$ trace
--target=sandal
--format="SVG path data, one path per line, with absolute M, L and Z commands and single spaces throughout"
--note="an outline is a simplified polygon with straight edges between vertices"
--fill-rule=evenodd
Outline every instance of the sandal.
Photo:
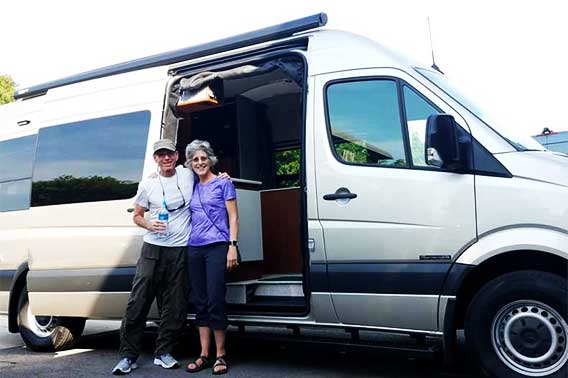
M 187 365 L 186 371 L 190 373 L 195 373 L 205 369 L 211 367 L 211 362 L 207 356 L 199 356 Z M 190 368 L 191 363 L 192 364 L 196 366 L 194 368 Z M 201 360 L 201 364 L 197 364 L 199 360 Z
M 229 371 L 228 365 L 225 359 L 227 357 L 224 355 L 216 357 L 215 363 L 213 365 L 213 369 L 212 374 L 215 375 L 220 375 L 225 374 Z M 215 371 L 215 367 L 219 367 L 217 366 L 221 366 L 226 368 L 219 370 Z

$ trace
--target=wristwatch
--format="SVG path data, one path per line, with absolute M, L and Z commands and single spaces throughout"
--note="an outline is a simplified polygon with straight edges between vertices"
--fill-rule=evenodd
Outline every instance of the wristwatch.
M 237 247 L 238 245 L 238 241 L 236 240 L 231 240 L 230 242 L 229 240 L 229 245 L 232 246 L 233 246 Z

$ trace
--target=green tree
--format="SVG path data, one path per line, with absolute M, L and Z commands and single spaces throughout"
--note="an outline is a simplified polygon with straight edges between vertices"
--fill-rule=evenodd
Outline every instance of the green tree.
M 291 150 L 275 151 L 275 163 L 277 183 L 278 187 L 290 187 L 299 185 L 300 159 L 300 149 L 289 149 Z
M 7 75 L 0 75 L 0 105 L 8 103 L 14 101 L 14 97 L 13 96 L 15 88 L 15 83 L 11 77 Z
M 300 149 L 293 149 L 291 150 L 277 151 L 275 156 L 276 166 L 276 175 L 290 175 L 299 174 L 300 170 Z
M 335 144 L 335 148 L 337 153 L 339 157 L 345 161 L 355 163 L 368 163 L 369 158 L 369 154 L 368 150 L 364 147 L 351 142 L 340 142 Z

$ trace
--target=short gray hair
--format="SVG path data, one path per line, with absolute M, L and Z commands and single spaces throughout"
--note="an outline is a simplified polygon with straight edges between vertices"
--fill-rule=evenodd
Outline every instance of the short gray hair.
M 211 162 L 211 166 L 215 166 L 218 161 L 217 157 L 214 154 L 214 152 L 209 142 L 200 140 L 194 140 L 189 144 L 188 144 L 185 150 L 186 159 L 185 166 L 190 168 L 191 164 L 191 161 L 196 152 L 201 151 L 205 152 Z

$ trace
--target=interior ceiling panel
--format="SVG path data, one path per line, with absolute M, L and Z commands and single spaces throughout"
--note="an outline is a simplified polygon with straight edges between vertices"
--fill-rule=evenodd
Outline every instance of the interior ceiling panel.
M 273 82 L 278 82 L 291 81 L 296 87 L 298 92 L 299 88 L 298 85 L 293 82 L 283 71 L 276 69 L 276 70 L 259 75 L 254 75 L 237 79 L 223 80 L 224 92 L 224 98 L 231 98 L 237 95 L 242 94 L 256 88 L 269 85 Z
M 276 82 L 272 82 L 268 84 L 250 89 L 240 94 L 241 95 L 253 101 L 262 102 L 274 97 L 290 94 L 300 93 L 300 87 L 294 82 L 288 79 Z

